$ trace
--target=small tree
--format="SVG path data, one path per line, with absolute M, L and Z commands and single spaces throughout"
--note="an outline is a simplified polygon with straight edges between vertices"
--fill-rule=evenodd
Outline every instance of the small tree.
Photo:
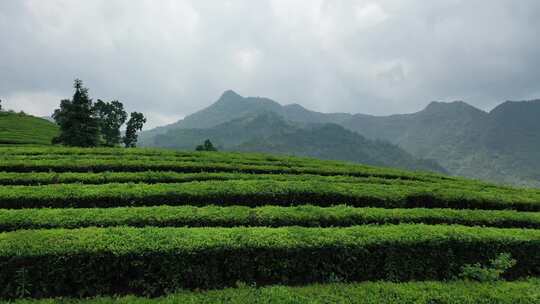
M 217 147 L 216 149 L 209 139 L 208 138 L 203 144 L 204 145 L 199 145 L 196 147 L 196 151 L 217 151 Z
M 0 98 L 0 113 L 2 110 L 2 101 Z
M 106 146 L 115 146 L 119 144 L 121 140 L 121 136 L 120 127 L 126 122 L 127 118 L 127 114 L 124 108 L 122 103 L 118 101 L 106 102 L 101 101 L 99 98 L 94 107 L 99 122 L 99 126 L 101 135 L 102 144 Z
M 88 95 L 88 89 L 84 87 L 82 80 L 76 79 L 74 83 L 75 92 L 73 96 L 72 100 L 62 100 L 59 109 L 55 110 L 53 117 L 60 128 L 60 132 L 59 136 L 53 139 L 53 143 L 59 143 L 70 146 L 76 146 L 89 147 L 98 145 L 99 135 L 99 128 L 98 121 L 95 117 L 94 109 L 92 101 Z
M 138 139 L 137 131 L 141 131 L 145 122 L 146 124 L 146 119 L 142 113 L 132 112 L 128 121 L 126 131 L 123 140 L 126 148 L 135 147 Z

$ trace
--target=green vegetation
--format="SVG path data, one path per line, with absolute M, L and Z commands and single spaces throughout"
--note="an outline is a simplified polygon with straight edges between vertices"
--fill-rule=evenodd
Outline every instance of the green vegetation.
M 281 283 L 296 284 L 330 281 L 336 278 L 346 281 L 387 280 L 397 281 L 420 280 L 443 280 L 458 276 L 462 265 L 494 258 L 500 250 L 509 253 L 519 262 L 505 273 L 507 279 L 540 275 L 540 257 L 536 254 L 540 249 L 540 230 L 417 225 L 379 226 L 361 226 L 346 228 L 305 228 L 299 227 L 271 228 L 88 228 L 69 230 L 22 230 L 0 234 L 0 286 L 4 286 L 1 294 L 5 297 L 16 296 L 19 286 L 12 281 L 23 268 L 26 273 L 29 296 L 46 296 L 115 294 L 125 292 L 147 295 L 157 295 L 180 288 L 216 288 L 232 286 L 239 281 L 260 285 Z
M 241 301 L 241 296 L 268 295 L 260 301 L 302 300 L 309 292 L 322 302 L 365 293 L 374 303 L 413 299 L 454 303 L 497 298 L 500 302 L 531 301 L 537 295 L 517 291 L 538 285 L 535 277 L 540 277 L 540 192 L 536 189 L 519 189 L 424 172 L 412 172 L 341 162 L 272 155 L 197 151 L 185 152 L 145 149 L 0 146 L 0 299 L 68 297 L 58 301 L 71 302 L 77 298 L 133 295 L 119 301 L 160 301 L 188 299 L 195 301 Z M 472 281 L 490 281 L 494 295 L 484 296 L 488 286 Z M 159 299 L 137 299 L 132 296 L 167 296 Z M 439 280 L 432 283 L 406 283 L 406 281 Z M 321 287 L 285 287 L 316 283 Z M 371 290 L 394 290 L 393 296 Z M 443 295 L 437 299 L 429 288 L 440 291 Z M 458 279 L 472 280 L 470 284 L 451 281 Z M 361 283 L 382 280 L 400 283 Z M 529 281 L 505 282 L 500 280 L 521 280 L 532 277 Z M 115 301 L 109 297 L 89 301 Z M 203 290 L 234 287 L 216 292 Z M 285 285 L 281 287 L 263 287 L 267 285 Z
M 58 134 L 58 127 L 54 124 L 44 119 L 24 114 L 8 112 L 0 112 L 0 145 L 8 145 L 15 144 L 19 145 L 24 144 L 34 144 L 47 145 L 51 143 L 52 138 Z
M 127 114 L 124 109 L 123 104 L 118 101 L 105 102 L 99 99 L 94 105 L 94 110 L 96 114 L 101 134 L 101 145 L 112 147 L 119 145 L 121 138 L 120 127 L 127 121 Z
M 120 134 L 120 128 L 125 122 L 127 118 L 127 114 L 124 110 L 122 102 L 117 101 L 105 102 L 99 99 L 95 104 L 89 96 L 88 91 L 81 80 L 77 79 L 73 82 L 75 91 L 72 100 L 66 99 L 61 101 L 60 108 L 54 111 L 53 118 L 59 126 L 60 131 L 58 136 L 53 139 L 53 143 L 69 146 L 89 147 L 104 146 L 113 147 L 119 145 L 121 137 Z M 126 128 L 126 135 L 122 138 L 126 147 L 135 147 L 138 139 L 136 132 L 141 130 L 146 120 L 142 114 L 137 112 L 132 112 Z
M 473 264 L 475 265 L 467 265 L 463 266 L 460 275 L 460 277 L 470 280 L 474 280 L 482 282 L 491 282 L 495 281 L 500 280 L 502 275 L 509 269 L 515 266 L 516 260 L 511 258 L 511 255 L 507 253 L 502 253 L 495 258 L 490 261 L 490 266 L 483 266 L 478 263 Z
M 410 208 L 414 207 L 468 209 L 510 209 L 524 211 L 540 211 L 539 195 L 531 196 L 517 191 L 513 192 L 492 190 L 483 192 L 476 192 L 468 190 L 459 190 L 438 185 L 430 187 L 425 186 L 370 184 L 332 183 L 313 181 L 298 181 L 248 180 L 227 180 L 161 184 L 152 184 L 114 183 L 99 185 L 66 184 L 37 186 L 3 186 L 0 190 L 0 207 L 7 208 L 64 207 L 105 207 L 128 206 L 149 206 L 158 204 L 177 205 L 201 205 L 212 204 L 258 206 L 268 204 L 287 206 L 311 203 L 320 206 L 328 206 L 341 203 L 361 207 Z
M 313 227 L 344 227 L 357 225 L 418 223 L 433 224 L 456 224 L 468 226 L 479 226 L 509 228 L 540 228 L 540 213 L 532 212 L 437 209 L 424 209 L 420 208 L 406 209 L 356 208 L 347 206 L 321 207 L 304 205 L 293 207 L 267 206 L 254 208 L 237 206 L 228 207 L 210 206 L 201 207 L 187 206 L 124 207 L 114 208 L 69 208 L 51 209 L 47 208 L 33 209 L 8 209 L 0 210 L 0 231 L 13 231 L 19 229 L 33 229 L 128 226 L 137 227 L 153 226 L 158 227 L 216 227 L 257 226 L 280 227 L 294 226 Z
M 130 114 L 130 118 L 127 123 L 125 136 L 122 138 L 126 148 L 131 148 L 136 147 L 137 142 L 138 138 L 137 132 L 142 130 L 144 123 L 146 123 L 146 119 L 142 113 L 137 112 L 133 112 Z
M 59 299 L 31 300 L 19 300 L 14 303 L 19 304 L 52 304 L 56 303 L 73 304 L 110 304 L 114 303 L 137 304 L 157 304 L 188 303 L 192 304 L 215 303 L 243 304 L 248 303 L 264 304 L 277 303 L 317 304 L 330 303 L 357 304 L 377 304 L 381 303 L 394 304 L 495 304 L 537 304 L 540 300 L 540 283 L 537 279 L 528 281 L 488 283 L 462 282 L 453 282 L 449 283 L 431 282 L 393 283 L 383 282 L 352 284 L 320 284 L 301 287 L 294 287 L 278 286 L 259 288 L 242 285 L 238 287 L 215 291 L 195 292 L 184 291 L 160 298 L 137 298 L 132 296 L 117 298 L 103 298 L 79 300 Z

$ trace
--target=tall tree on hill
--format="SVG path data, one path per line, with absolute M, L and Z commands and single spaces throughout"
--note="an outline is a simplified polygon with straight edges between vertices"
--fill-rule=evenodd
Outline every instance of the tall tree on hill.
M 117 101 L 105 102 L 99 99 L 94 106 L 96 115 L 98 119 L 101 137 L 102 145 L 113 147 L 120 144 L 121 136 L 120 127 L 127 121 L 127 114 L 121 102 Z
M 137 131 L 141 131 L 145 122 L 146 124 L 146 119 L 142 113 L 136 112 L 132 112 L 128 121 L 126 131 L 123 140 L 126 148 L 135 147 L 138 139 Z
M 53 143 L 58 143 L 70 146 L 92 147 L 97 145 L 99 141 L 99 127 L 98 120 L 95 116 L 95 110 L 92 101 L 88 95 L 88 89 L 84 87 L 82 80 L 76 79 L 74 83 L 75 92 L 71 101 L 67 99 L 61 101 L 60 108 L 54 111 L 53 118 L 60 127 L 60 132 L 59 136 L 53 139 Z

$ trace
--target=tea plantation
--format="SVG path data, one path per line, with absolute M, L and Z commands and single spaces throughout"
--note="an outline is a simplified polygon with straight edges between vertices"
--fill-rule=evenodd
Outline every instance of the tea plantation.
M 258 154 L 203 152 L 185 152 L 145 149 L 34 147 L 0 146 L 0 298 L 7 302 L 24 303 L 408 303 L 540 303 L 540 190 L 514 188 L 429 173 L 385 169 L 341 162 Z M 479 282 L 462 277 L 466 264 L 482 268 L 502 253 L 509 254 L 516 263 L 500 274 L 499 280 Z
M 0 111 L 0 145 L 10 145 L 14 144 L 25 145 L 50 145 L 51 141 L 58 133 L 58 126 L 48 120 L 21 113 L 17 113 Z

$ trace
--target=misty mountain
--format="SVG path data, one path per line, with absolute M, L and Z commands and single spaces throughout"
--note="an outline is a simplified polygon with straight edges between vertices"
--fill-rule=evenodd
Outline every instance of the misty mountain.
M 434 159 L 453 174 L 508 183 L 530 185 L 540 185 L 540 114 L 540 100 L 516 102 L 505 102 L 487 113 L 461 101 L 448 103 L 432 102 L 423 110 L 416 113 L 381 117 L 362 115 L 356 115 L 341 124 L 345 127 L 372 139 L 383 139 L 398 145 L 416 157 Z
M 337 124 L 354 133 L 350 132 L 348 136 L 361 135 L 371 141 L 378 140 L 386 141 L 398 146 L 410 154 L 416 159 L 433 159 L 452 174 L 507 183 L 540 186 L 540 100 L 513 102 L 508 101 L 487 112 L 481 110 L 461 101 L 447 103 L 441 102 L 432 102 L 424 109 L 416 113 L 385 116 L 376 116 L 361 114 L 332 113 L 328 114 L 311 111 L 295 104 L 283 106 L 269 98 L 251 97 L 243 97 L 231 91 L 226 91 L 217 102 L 205 109 L 195 113 L 174 124 L 142 133 L 141 140 L 142 144 L 148 146 L 161 146 L 182 145 L 178 142 L 187 142 L 182 148 L 192 149 L 193 145 L 180 130 L 198 128 L 198 131 L 189 131 L 191 137 L 194 132 L 207 135 L 203 130 L 225 123 L 263 113 L 273 112 L 287 122 L 287 126 L 268 126 L 269 129 L 277 128 L 276 133 L 269 131 L 257 141 L 244 142 L 251 137 L 249 129 L 253 126 L 238 129 L 226 136 L 222 133 L 223 143 L 216 137 L 216 143 L 226 146 L 226 142 L 234 143 L 239 148 L 286 153 L 297 153 L 292 146 L 284 144 L 280 146 L 277 141 L 282 128 L 299 133 L 315 130 L 309 125 L 331 123 Z M 157 142 L 158 134 L 167 134 L 172 144 L 168 144 L 162 139 Z M 322 157 L 313 152 L 310 156 Z M 263 143 L 261 138 L 267 139 L 268 143 Z M 330 152 L 324 152 L 326 159 Z
M 141 133 L 140 141 L 143 145 L 152 146 L 154 137 L 159 134 L 163 134 L 170 130 L 187 129 L 201 129 L 213 127 L 231 120 L 263 113 L 272 112 L 281 116 L 287 120 L 302 123 L 340 123 L 352 117 L 352 114 L 340 113 L 334 113 L 328 114 L 308 110 L 297 104 L 287 105 L 283 106 L 271 99 L 259 97 L 243 97 L 231 90 L 224 92 L 220 98 L 212 105 L 204 109 L 192 114 L 177 122 L 166 126 L 160 127 L 147 131 Z
M 238 151 L 274 153 L 315 157 L 322 159 L 345 160 L 380 166 L 395 167 L 413 170 L 419 170 L 441 172 L 447 172 L 434 161 L 417 159 L 397 146 L 386 142 L 370 140 L 337 124 L 329 123 L 294 123 L 286 120 L 280 115 L 274 112 L 263 112 L 235 119 L 206 129 L 182 129 L 170 130 L 163 134 L 157 135 L 154 140 L 154 145 L 160 147 L 191 150 L 206 139 L 210 139 L 219 149 Z
M 251 140 L 243 143 L 233 149 L 237 151 L 272 153 L 314 157 L 321 159 L 344 160 L 372 165 L 446 173 L 446 170 L 434 161 L 416 158 L 397 146 L 384 141 L 368 139 L 339 125 L 332 123 L 314 124 L 302 128 L 298 128 L 284 132 L 278 132 L 267 137 L 255 137 Z
M 200 144 L 206 139 L 210 139 L 215 146 L 220 149 L 230 149 L 256 137 L 265 138 L 275 134 L 285 134 L 300 128 L 298 124 L 287 122 L 280 116 L 273 112 L 263 112 L 259 114 L 248 115 L 244 117 L 235 119 L 209 128 L 179 129 L 172 129 L 163 134 L 155 135 L 154 142 L 154 146 L 188 150 L 193 150 L 196 145 Z

